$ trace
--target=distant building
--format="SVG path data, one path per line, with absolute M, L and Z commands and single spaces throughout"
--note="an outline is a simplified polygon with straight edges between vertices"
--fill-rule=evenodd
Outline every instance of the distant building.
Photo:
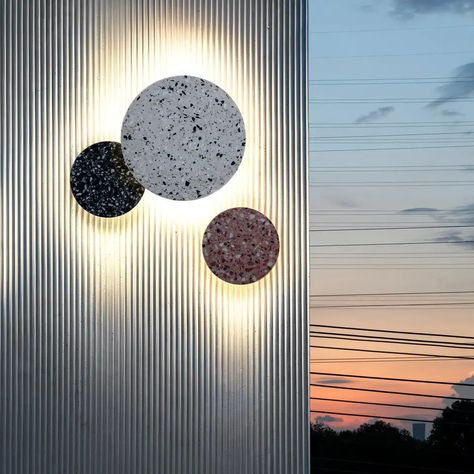
M 426 439 L 426 425 L 423 423 L 413 423 L 412 428 L 412 434 L 414 439 L 421 441 L 425 441 Z

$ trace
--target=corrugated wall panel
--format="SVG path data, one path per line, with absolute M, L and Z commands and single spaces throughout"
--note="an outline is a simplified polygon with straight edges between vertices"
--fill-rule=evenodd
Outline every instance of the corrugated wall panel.
M 1 135 L 0 426 L 0 470 L 5 474 L 236 473 L 308 473 L 307 300 L 307 6 L 304 0 L 1 0 Z M 179 203 L 164 200 L 147 192 L 136 210 L 120 218 L 109 220 L 89 216 L 73 201 L 68 176 L 74 158 L 84 147 L 101 140 L 120 140 L 121 121 L 131 100 L 146 86 L 163 77 L 187 73 L 209 79 L 228 91 L 242 110 L 249 136 L 244 163 L 227 186 L 203 200 Z M 280 233 L 282 247 L 279 262 L 270 275 L 258 283 L 242 288 L 225 284 L 212 275 L 201 256 L 201 237 L 209 221 L 220 211 L 235 206 L 254 207 L 270 217 Z

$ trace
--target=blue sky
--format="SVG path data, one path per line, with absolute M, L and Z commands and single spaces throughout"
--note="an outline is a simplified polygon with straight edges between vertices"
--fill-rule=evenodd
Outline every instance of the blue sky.
M 311 164 L 311 244 L 316 245 L 453 240 L 474 240 L 474 227 L 455 228 L 446 226 L 474 224 L 474 0 L 310 0 L 310 96 Z M 466 244 L 414 245 L 351 247 L 311 247 L 312 266 L 311 281 L 312 294 L 445 291 L 469 290 L 474 288 L 474 246 Z M 473 306 L 349 309 L 312 308 L 312 321 L 324 324 L 370 326 L 409 330 L 474 334 Z M 458 380 L 471 376 L 474 366 L 469 360 L 440 364 L 407 363 L 383 368 L 394 376 L 406 373 L 423 378 Z M 313 306 L 366 302 L 371 303 L 400 301 L 393 298 L 340 298 L 312 298 Z M 461 297 L 441 296 L 435 297 L 412 297 L 402 300 L 408 302 L 459 302 Z M 434 227 L 446 228 L 366 231 L 327 231 L 342 228 Z M 319 351 L 317 357 L 336 357 L 341 352 Z M 378 371 L 381 366 L 373 363 L 369 370 Z M 463 299 L 472 302 L 472 295 Z

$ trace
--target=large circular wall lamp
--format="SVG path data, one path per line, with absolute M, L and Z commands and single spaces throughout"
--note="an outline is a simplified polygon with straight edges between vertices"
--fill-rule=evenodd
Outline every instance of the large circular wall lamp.
M 236 104 L 227 93 L 215 84 L 200 78 L 189 76 L 178 76 L 164 79 L 152 84 L 137 96 L 128 109 L 122 127 L 122 143 L 126 162 L 137 179 L 145 188 L 162 197 L 180 201 L 194 200 L 210 195 L 225 185 L 236 172 L 242 160 L 245 148 L 245 127 L 243 118 Z

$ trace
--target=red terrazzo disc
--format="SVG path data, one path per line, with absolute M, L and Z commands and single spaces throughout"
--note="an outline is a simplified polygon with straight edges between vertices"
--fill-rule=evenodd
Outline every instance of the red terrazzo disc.
M 280 246 L 278 233 L 270 220 L 263 214 L 253 209 L 247 208 L 234 208 L 225 211 L 214 218 L 206 229 L 203 239 L 203 255 L 208 266 L 215 275 L 226 282 L 234 284 L 249 284 L 258 281 L 270 272 L 278 258 Z

